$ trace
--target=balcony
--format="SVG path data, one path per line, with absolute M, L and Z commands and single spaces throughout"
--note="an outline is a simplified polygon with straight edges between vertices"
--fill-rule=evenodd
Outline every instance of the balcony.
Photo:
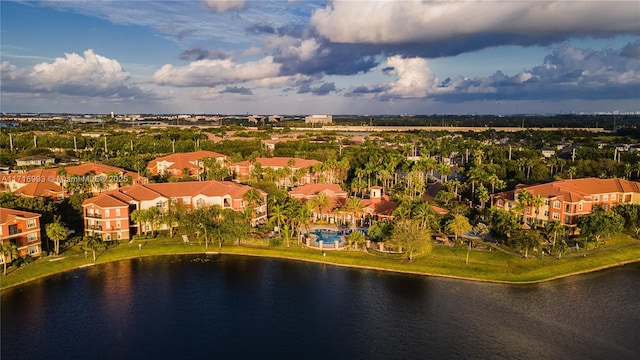
M 90 218 L 102 218 L 102 213 L 87 213 L 85 216 L 85 217 Z
M 21 229 L 13 228 L 13 230 L 10 226 L 9 231 L 9 236 L 21 234 L 19 233 L 22 233 L 22 230 Z
M 102 226 L 100 225 L 89 225 L 85 228 L 88 230 L 95 230 L 100 231 L 102 230 Z

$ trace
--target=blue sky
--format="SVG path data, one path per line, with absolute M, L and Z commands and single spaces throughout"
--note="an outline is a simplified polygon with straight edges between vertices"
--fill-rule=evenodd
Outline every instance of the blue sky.
M 304 1 L 195 0 L 175 1 L 92 1 L 0 2 L 1 111 L 6 112 L 38 112 L 284 114 L 487 114 L 640 111 L 640 4 L 636 1 L 472 1 L 366 0 Z

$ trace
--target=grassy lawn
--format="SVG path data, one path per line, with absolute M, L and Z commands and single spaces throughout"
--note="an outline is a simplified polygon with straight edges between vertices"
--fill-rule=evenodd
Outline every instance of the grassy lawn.
M 618 235 L 599 248 L 592 250 L 582 250 L 578 252 L 574 249 L 560 260 L 546 255 L 543 260 L 538 254 L 531 254 L 528 259 L 498 251 L 472 250 L 469 257 L 469 264 L 465 264 L 467 249 L 463 246 L 454 247 L 434 246 L 431 254 L 416 258 L 411 264 L 398 255 L 378 255 L 361 251 L 327 251 L 324 258 L 321 251 L 298 247 L 294 242 L 290 248 L 278 247 L 240 246 L 226 245 L 220 250 L 216 244 L 210 245 L 208 251 L 232 254 L 283 258 L 412 273 L 456 277 L 477 280 L 516 283 L 524 283 L 548 280 L 572 274 L 590 271 L 627 262 L 640 261 L 640 242 L 625 235 Z M 81 266 L 94 264 L 91 252 L 87 252 L 86 256 L 79 244 L 63 252 L 59 257 L 51 256 L 39 259 L 18 269 L 10 268 L 7 275 L 0 278 L 0 288 L 5 288 L 45 276 L 74 269 Z M 130 243 L 123 243 L 105 250 L 98 250 L 96 264 L 144 256 L 183 254 L 203 254 L 206 246 L 197 243 L 185 244 L 177 237 L 173 239 L 163 238 L 134 241 Z

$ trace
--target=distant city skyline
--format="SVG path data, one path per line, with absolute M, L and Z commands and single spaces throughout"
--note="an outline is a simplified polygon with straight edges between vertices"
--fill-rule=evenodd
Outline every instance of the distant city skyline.
M 488 114 L 637 113 L 640 109 L 640 8 L 637 1 L 487 1 L 317 1 L 251 1 L 239 0 L 147 1 L 116 1 L 0 2 L 1 111 L 30 113 L 175 114 L 391 114 Z

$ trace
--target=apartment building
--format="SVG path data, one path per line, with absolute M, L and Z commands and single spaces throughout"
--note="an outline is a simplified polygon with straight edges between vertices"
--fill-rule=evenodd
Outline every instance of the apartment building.
M 19 256 L 39 256 L 41 253 L 41 239 L 40 214 L 5 208 L 0 208 L 0 242 L 5 243 L 10 242 L 16 245 Z M 0 256 L 0 263 L 4 263 L 5 259 L 9 263 L 11 259 Z
M 515 212 L 517 208 L 519 216 L 523 217 L 525 222 L 531 225 L 535 224 L 543 226 L 549 221 L 558 221 L 570 227 L 575 227 L 580 216 L 589 215 L 596 206 L 608 210 L 617 205 L 624 204 L 640 204 L 640 182 L 631 181 L 617 178 L 609 179 L 586 178 L 584 179 L 566 179 L 544 184 L 519 187 L 515 190 L 499 193 L 492 195 L 493 207 Z M 531 199 L 524 207 L 517 205 L 521 202 L 519 194 L 526 189 L 532 199 L 539 195 L 542 199 L 541 204 L 534 204 Z
M 129 239 L 133 235 L 146 231 L 152 230 L 153 224 L 147 223 L 142 225 L 145 229 L 139 229 L 137 224 L 130 220 L 131 213 L 136 210 L 147 210 L 155 206 L 162 213 L 169 211 L 173 205 L 189 208 L 217 205 L 223 208 L 243 212 L 248 205 L 244 198 L 245 194 L 254 188 L 248 186 L 226 181 L 194 181 L 192 182 L 183 182 L 143 184 L 128 186 L 104 193 L 84 201 L 83 207 L 85 234 L 100 234 L 104 241 Z M 260 189 L 256 189 L 263 199 L 254 209 L 254 215 L 251 221 L 253 225 L 266 222 L 267 218 L 267 194 Z M 162 230 L 166 228 L 160 225 L 156 230 Z
M 147 167 L 152 175 L 165 175 L 177 177 L 188 176 L 196 177 L 202 173 L 205 169 L 204 160 L 208 158 L 212 159 L 223 167 L 227 166 L 228 157 L 222 154 L 210 151 L 197 151 L 185 153 L 177 153 L 157 158 L 149 162 Z
M 289 169 L 290 173 L 280 176 L 274 173 L 275 179 L 270 179 L 280 185 L 288 187 L 299 185 L 303 185 L 318 182 L 319 174 L 313 171 L 312 167 L 318 167 L 323 164 L 320 161 L 297 158 L 281 157 L 265 158 L 260 157 L 250 161 L 243 161 L 231 165 L 231 169 L 236 180 L 240 181 L 244 181 L 249 179 L 256 166 L 260 167 L 264 176 L 269 171 L 273 172 L 284 169 Z

